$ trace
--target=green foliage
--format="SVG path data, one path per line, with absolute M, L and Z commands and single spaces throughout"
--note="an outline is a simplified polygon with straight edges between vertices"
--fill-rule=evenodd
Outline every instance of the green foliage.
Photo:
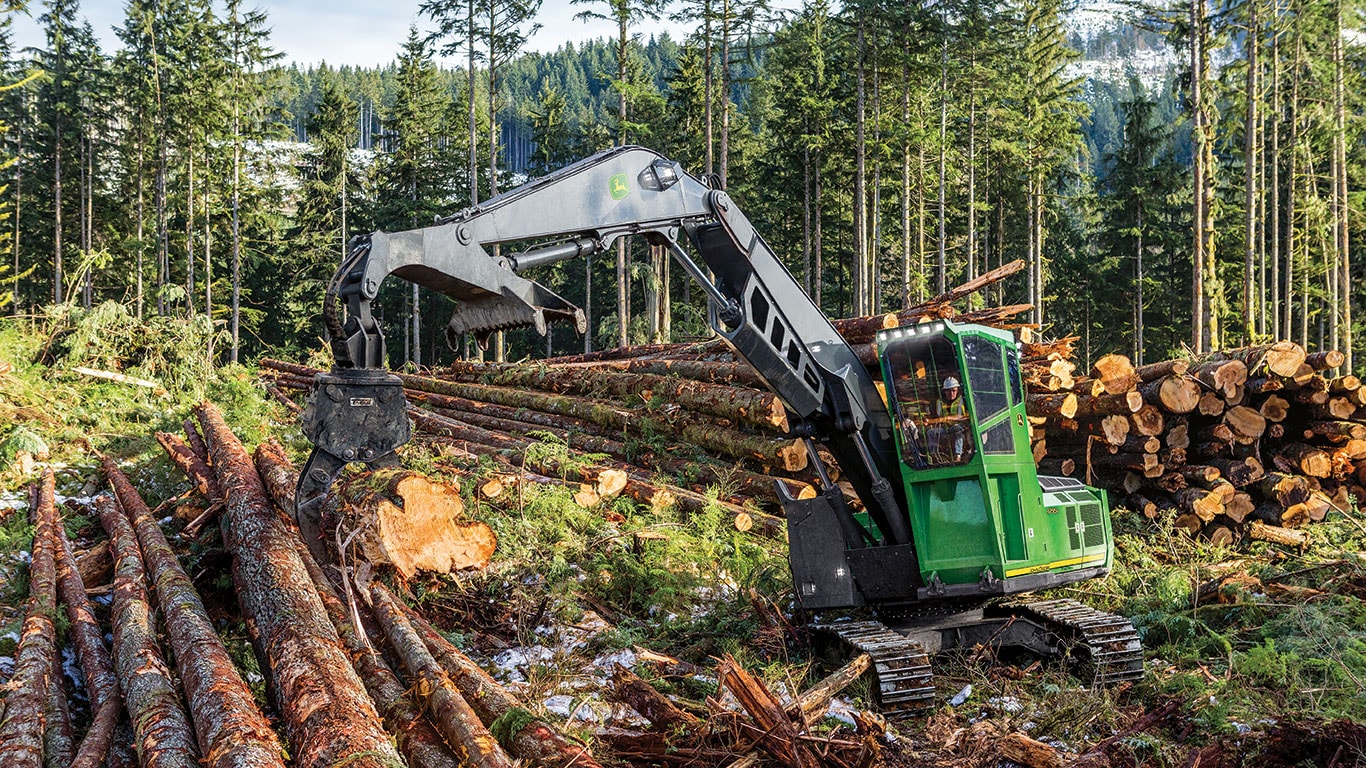
M 49 451 L 47 445 L 40 436 L 24 425 L 20 424 L 12 427 L 0 443 L 0 467 L 8 467 L 13 463 L 20 452 L 25 452 L 34 458 L 41 458 L 47 455 Z
M 88 310 L 70 305 L 56 305 L 48 309 L 47 321 L 54 334 L 55 367 L 67 370 L 80 366 L 121 373 L 154 381 L 180 398 L 193 401 L 202 398 L 207 383 L 214 379 L 215 359 L 213 348 L 226 342 L 227 337 L 202 316 L 180 317 L 154 315 L 140 321 L 126 305 L 108 301 Z
M 524 708 L 514 707 L 503 714 L 489 724 L 489 730 L 496 740 L 507 749 L 511 749 L 516 736 L 522 732 L 526 727 L 540 720 L 535 714 Z

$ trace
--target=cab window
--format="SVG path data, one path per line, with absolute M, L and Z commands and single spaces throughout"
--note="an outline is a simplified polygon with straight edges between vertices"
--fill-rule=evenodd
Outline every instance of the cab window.
M 955 346 L 941 335 L 895 341 L 888 345 L 884 352 L 892 393 L 890 398 L 902 443 L 904 460 L 917 468 L 928 468 L 961 465 L 970 460 L 975 449 L 966 401 L 966 389 Z

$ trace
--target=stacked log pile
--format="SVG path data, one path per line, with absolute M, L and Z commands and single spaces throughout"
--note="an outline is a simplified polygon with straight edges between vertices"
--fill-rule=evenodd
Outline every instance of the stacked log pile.
M 1343 354 L 1331 350 L 1308 355 L 1296 343 L 1284 341 L 1134 367 L 1124 355 L 1108 355 L 1097 360 L 1087 376 L 1075 377 L 1068 368 L 1071 338 L 1045 345 L 1025 345 L 1033 446 L 1041 471 L 1075 477 L 1111 490 L 1113 501 L 1153 518 L 1167 518 L 1179 529 L 1225 544 L 1244 536 L 1287 544 L 1304 544 L 1303 525 L 1350 509 L 1350 496 L 1366 499 L 1366 391 L 1355 375 L 1331 375 L 1343 362 Z
M 549 360 L 539 364 L 489 364 L 461 362 L 425 375 L 400 374 L 418 430 L 459 450 L 492 458 L 506 470 L 481 486 L 480 493 L 493 499 L 520 484 L 569 484 L 577 488 L 576 501 L 593 507 L 621 494 L 655 508 L 675 506 L 688 513 L 717 503 L 732 515 L 738 528 L 772 536 L 783 536 L 777 483 L 795 498 L 813 497 L 816 472 L 804 444 L 790 436 L 786 411 L 749 366 L 738 360 L 720 340 L 702 343 L 649 345 Z M 1017 260 L 919 305 L 898 313 L 836 321 L 836 326 L 868 364 L 876 361 L 872 342 L 878 330 L 921 321 L 950 318 L 963 322 L 990 322 L 1001 327 L 1027 329 L 1010 321 L 1030 307 L 1017 305 L 959 313 L 952 304 L 986 289 L 1025 268 Z M 294 410 L 300 407 L 281 392 L 309 391 L 317 369 L 265 358 L 259 364 L 271 390 Z M 574 460 L 527 449 L 548 435 L 564 443 Z M 828 454 L 818 452 L 825 470 L 838 482 L 839 468 Z

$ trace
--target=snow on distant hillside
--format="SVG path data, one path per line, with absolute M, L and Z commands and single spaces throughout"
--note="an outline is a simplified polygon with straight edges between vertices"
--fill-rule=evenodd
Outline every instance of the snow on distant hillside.
M 1178 56 L 1160 35 L 1136 28 L 1134 8 L 1122 0 L 1094 0 L 1080 3 L 1066 15 L 1065 24 L 1070 43 L 1083 54 L 1083 58 L 1069 69 L 1069 75 L 1089 80 L 1123 82 L 1132 74 L 1150 88 L 1160 85 L 1170 70 L 1178 64 Z

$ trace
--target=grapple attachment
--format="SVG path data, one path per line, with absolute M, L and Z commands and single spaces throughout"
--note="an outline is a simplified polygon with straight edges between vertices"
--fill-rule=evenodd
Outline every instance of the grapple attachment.
M 295 518 L 305 541 L 319 563 L 329 562 L 322 520 L 324 502 L 333 483 L 346 464 L 355 461 L 376 468 L 398 464 L 395 450 L 410 439 L 410 431 L 402 382 L 398 377 L 383 371 L 360 369 L 345 369 L 316 375 L 302 419 L 303 432 L 315 446 L 301 473 L 295 497 Z
M 500 291 L 459 299 L 446 328 L 447 341 L 454 347 L 463 333 L 471 333 L 481 348 L 486 348 L 488 339 L 494 332 L 532 326 L 544 337 L 549 322 L 571 322 L 580 335 L 588 329 L 583 311 L 543 286 L 508 272 L 508 276 L 521 285 L 502 285 Z

